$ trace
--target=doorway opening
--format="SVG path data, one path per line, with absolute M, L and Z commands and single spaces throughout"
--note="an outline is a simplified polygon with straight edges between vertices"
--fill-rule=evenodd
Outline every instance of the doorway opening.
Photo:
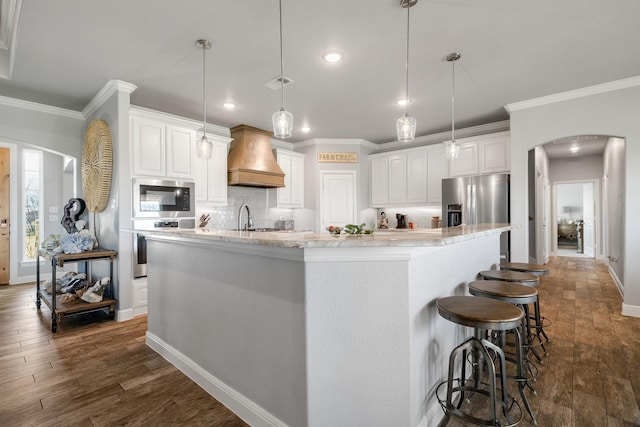
M 561 256 L 595 258 L 595 232 L 596 228 L 595 224 L 596 186 L 594 181 L 582 181 L 584 182 L 555 183 L 555 198 L 554 202 L 555 210 L 554 217 L 556 221 L 555 235 L 556 255 Z

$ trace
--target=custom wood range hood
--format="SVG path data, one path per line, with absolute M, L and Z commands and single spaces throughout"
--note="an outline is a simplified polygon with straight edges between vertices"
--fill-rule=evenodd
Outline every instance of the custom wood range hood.
M 242 124 L 230 129 L 233 140 L 230 146 L 227 163 L 228 167 L 228 185 L 233 185 L 255 187 L 284 187 L 284 173 L 277 163 L 272 152 L 271 141 L 272 133 L 253 127 Z

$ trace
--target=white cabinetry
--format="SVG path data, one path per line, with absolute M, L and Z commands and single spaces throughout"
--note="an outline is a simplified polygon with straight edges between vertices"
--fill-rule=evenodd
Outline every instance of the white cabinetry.
M 451 162 L 451 177 L 508 172 L 510 169 L 510 135 L 508 131 L 457 140 L 460 145 L 459 157 L 455 161 Z
M 444 147 L 439 145 L 428 148 L 427 159 L 427 190 L 428 192 L 427 203 L 441 203 L 442 199 L 442 180 L 449 177 L 449 164 L 446 160 Z
M 343 226 L 347 224 L 355 224 L 357 220 L 357 215 L 356 202 L 357 198 L 356 181 L 356 171 L 333 171 L 329 170 L 320 172 L 321 192 L 321 213 L 319 229 L 323 231 L 330 225 L 339 226 Z
M 149 117 L 132 113 L 131 119 L 132 133 L 132 171 L 134 176 L 147 176 L 164 178 L 193 179 L 193 167 L 192 154 L 195 147 L 195 130 L 170 124 L 159 117 Z
M 369 156 L 370 172 L 370 203 L 372 207 L 427 204 L 428 195 L 427 176 L 428 151 L 424 146 L 416 149 L 401 150 L 395 152 L 376 154 Z
M 300 208 L 304 207 L 304 162 L 305 156 L 304 154 L 278 149 L 275 150 L 277 163 L 285 174 L 284 179 L 285 186 L 276 189 L 276 207 L 281 208 Z
M 213 145 L 212 150 L 212 155 L 210 159 L 205 159 L 197 157 L 195 143 L 193 151 L 195 190 L 195 198 L 196 202 L 204 202 L 215 205 L 226 205 L 227 201 L 227 163 L 228 145 L 231 139 L 208 134 L 207 137 Z

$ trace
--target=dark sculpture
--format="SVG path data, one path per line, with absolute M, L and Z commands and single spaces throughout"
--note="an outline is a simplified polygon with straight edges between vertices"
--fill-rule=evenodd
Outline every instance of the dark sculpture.
M 79 231 L 76 228 L 75 224 L 79 219 L 84 212 L 86 208 L 86 204 L 84 200 L 80 198 L 71 198 L 68 203 L 64 208 L 64 214 L 61 221 L 62 226 L 64 227 L 69 234 Z

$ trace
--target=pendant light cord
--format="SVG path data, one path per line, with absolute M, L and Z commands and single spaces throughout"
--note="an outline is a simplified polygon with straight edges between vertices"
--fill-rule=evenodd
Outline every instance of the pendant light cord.
M 406 73 L 405 101 L 405 115 L 407 115 L 409 100 L 408 96 L 409 90 L 409 42 L 410 28 L 409 30 L 410 21 L 409 17 L 411 5 L 409 0 L 407 0 L 407 20 L 406 53 Z
M 455 142 L 455 64 L 455 60 L 452 61 L 452 104 L 451 102 L 452 108 L 452 142 Z
M 202 43 L 203 59 L 203 138 L 206 138 L 206 51 L 207 47 L 206 43 Z
M 280 57 L 281 79 L 281 110 L 284 111 L 284 75 L 283 46 L 283 42 L 282 19 L 282 0 L 279 0 L 279 26 L 280 48 Z

